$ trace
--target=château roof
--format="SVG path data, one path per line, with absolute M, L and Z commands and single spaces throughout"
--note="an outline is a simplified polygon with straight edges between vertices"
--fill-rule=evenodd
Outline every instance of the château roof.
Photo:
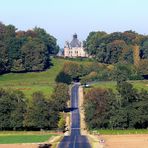
M 70 43 L 70 47 L 73 47 L 71 48 L 76 47 L 81 47 L 81 43 L 77 38 L 77 34 L 74 34 L 73 37 L 73 39 Z

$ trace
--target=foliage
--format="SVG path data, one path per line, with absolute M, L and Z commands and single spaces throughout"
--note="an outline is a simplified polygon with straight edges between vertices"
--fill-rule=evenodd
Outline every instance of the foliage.
M 61 71 L 57 76 L 55 80 L 57 83 L 63 83 L 70 84 L 72 81 L 72 79 L 70 75 L 65 73 L 64 71 Z
M 139 72 L 143 75 L 148 75 L 148 59 L 142 59 L 140 63 L 139 62 L 139 67 L 138 68 Z
M 58 124 L 58 128 L 64 131 L 66 123 L 65 118 L 63 112 L 62 114 L 61 112 L 60 117 Z
M 97 72 L 93 72 L 95 71 L 92 72 L 89 74 L 81 78 L 81 84 L 87 84 L 85 83 L 90 82 L 95 80 L 99 77 L 98 76 Z
M 52 127 L 56 127 L 56 121 L 57 123 L 56 119 L 54 124 L 53 125 L 52 120 L 53 117 L 51 116 L 55 116 L 57 119 L 58 114 L 57 113 L 53 114 L 52 108 L 50 104 L 51 103 L 47 101 L 44 96 L 41 92 L 35 92 L 37 93 L 33 93 L 31 102 L 29 104 L 27 108 L 27 112 L 25 114 L 24 126 L 28 129 L 48 129 Z
M 148 39 L 144 39 L 146 40 L 142 43 L 140 51 L 140 57 L 143 59 L 148 59 Z
M 98 88 L 93 88 L 89 90 L 85 96 L 84 109 L 85 107 L 85 120 L 87 124 L 88 127 L 91 128 L 97 128 L 95 127 L 101 128 L 102 126 L 102 121 L 104 120 L 104 116 L 108 106 L 107 107 L 108 98 L 109 100 L 108 92 L 107 90 Z
M 68 85 L 67 85 L 63 83 L 57 83 L 57 84 L 52 95 L 51 96 L 51 97 L 53 101 L 52 104 L 53 102 L 54 110 L 57 111 L 64 111 L 64 110 L 67 106 L 67 102 L 70 98 L 69 92 L 69 88 Z
M 63 72 L 68 75 L 71 76 L 72 79 L 77 78 L 81 75 L 81 65 L 80 64 L 76 62 L 70 62 L 72 61 L 68 62 L 65 62 L 65 63 L 63 67 Z
M 92 129 L 96 128 L 113 129 L 129 129 L 134 128 L 138 129 L 143 128 L 147 128 L 148 126 L 148 112 L 147 108 L 148 104 L 148 93 L 145 89 L 140 91 L 133 88 L 132 84 L 129 83 L 125 81 L 121 81 L 120 83 L 117 83 L 117 90 L 113 92 L 107 89 L 104 89 L 104 91 L 108 92 L 108 96 L 102 93 L 101 94 L 99 88 L 93 88 L 87 91 L 86 95 L 85 96 L 85 106 L 84 104 L 85 112 L 85 118 L 88 128 Z M 107 98 L 107 100 L 105 104 L 102 103 L 101 100 L 97 101 L 94 100 L 98 100 L 98 98 Z M 103 110 L 102 108 L 101 104 L 102 106 L 103 104 Z
M 23 127 L 24 115 L 26 108 L 25 97 L 23 93 L 19 91 L 11 91 L 9 90 L 7 91 L 3 89 L 0 89 L 0 129 L 3 130 L 14 129 L 12 130 L 21 129 Z
M 135 47 L 137 46 L 139 51 L 139 48 L 141 48 L 141 56 L 144 57 L 147 55 L 146 48 L 147 44 L 142 42 L 145 40 L 146 40 L 147 36 L 141 35 L 135 32 L 131 31 L 126 31 L 122 33 L 120 32 L 116 32 L 109 34 L 108 34 L 104 32 L 91 32 L 88 36 L 86 40 L 84 46 L 85 44 L 86 51 L 87 51 L 89 55 L 91 55 L 100 62 L 105 63 L 113 64 L 118 62 L 129 63 L 133 63 L 134 56 L 133 53 Z M 141 47 L 142 45 L 142 49 Z
M 33 30 L 21 31 L 16 31 L 17 29 L 12 25 L 5 25 L 1 23 L 0 24 L 0 33 L 1 31 L 0 40 L 0 51 L 1 49 L 0 58 L 0 74 L 2 74 L 8 72 L 14 72 L 35 71 L 41 71 L 47 69 L 50 65 L 50 55 L 53 54 L 57 54 L 59 50 L 59 47 L 57 46 L 56 39 L 45 31 L 44 29 L 35 27 Z

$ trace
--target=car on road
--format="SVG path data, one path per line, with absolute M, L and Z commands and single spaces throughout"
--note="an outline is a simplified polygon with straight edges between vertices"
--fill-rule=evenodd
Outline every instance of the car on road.
M 89 88 L 90 86 L 90 84 L 84 84 L 85 89 L 86 88 Z

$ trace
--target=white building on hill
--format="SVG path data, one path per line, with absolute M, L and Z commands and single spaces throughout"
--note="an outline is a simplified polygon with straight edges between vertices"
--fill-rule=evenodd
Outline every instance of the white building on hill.
M 77 34 L 74 34 L 73 37 L 72 41 L 70 43 L 67 41 L 66 41 L 64 49 L 64 57 L 68 57 L 72 58 L 79 57 L 88 57 L 88 55 L 85 51 L 83 45 L 84 44 L 77 39 Z

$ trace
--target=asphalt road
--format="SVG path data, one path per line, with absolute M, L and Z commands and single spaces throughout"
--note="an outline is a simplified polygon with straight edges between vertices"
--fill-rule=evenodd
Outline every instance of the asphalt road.
M 78 91 L 79 85 L 75 83 L 73 87 L 72 86 L 71 95 L 71 135 L 69 136 L 64 136 L 63 140 L 60 143 L 58 147 L 59 148 L 91 148 L 91 147 L 86 136 L 82 136 L 80 133 L 80 117 L 78 105 Z

